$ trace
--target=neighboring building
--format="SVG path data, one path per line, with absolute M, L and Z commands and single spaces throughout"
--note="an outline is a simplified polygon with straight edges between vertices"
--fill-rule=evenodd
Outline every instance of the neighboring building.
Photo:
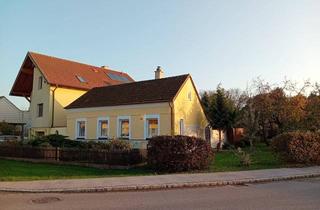
M 30 103 L 31 125 L 31 136 L 40 135 L 44 135 L 56 133 L 67 135 L 66 131 L 67 121 L 66 114 L 64 108 L 89 90 L 95 87 L 106 86 L 130 82 L 134 81 L 128 74 L 111 70 L 105 67 L 97 67 L 72 61 L 39 54 L 38 53 L 28 52 L 21 67 L 10 93 L 9 95 L 25 97 Z
M 205 129 L 209 124 L 202 108 L 198 93 L 190 75 L 184 75 L 172 77 L 162 78 L 163 73 L 159 67 L 155 73 L 157 79 L 103 87 L 94 88 L 86 93 L 66 107 L 67 113 L 67 133 L 71 139 L 111 139 L 116 138 L 134 140 L 144 140 L 156 135 L 178 135 L 176 134 L 195 136 L 205 138 Z
M 30 126 L 30 115 L 29 111 L 23 111 L 18 108 L 9 100 L 5 97 L 4 96 L 0 96 L 0 122 L 5 122 L 7 123 L 15 126 L 17 131 L 18 131 L 19 135 L 23 137 L 27 132 L 27 131 Z

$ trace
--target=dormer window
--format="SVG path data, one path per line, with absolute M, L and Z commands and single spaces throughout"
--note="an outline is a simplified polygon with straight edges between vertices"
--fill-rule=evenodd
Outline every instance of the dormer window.
M 82 83 L 86 83 L 87 82 L 83 77 L 76 75 L 77 79 Z
M 42 89 L 43 82 L 43 78 L 41 75 L 38 79 L 38 89 Z

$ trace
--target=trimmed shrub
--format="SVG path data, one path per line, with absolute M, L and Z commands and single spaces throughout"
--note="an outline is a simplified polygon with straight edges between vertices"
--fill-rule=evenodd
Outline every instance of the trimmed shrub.
M 13 135 L 15 130 L 15 126 L 12 125 L 5 122 L 0 122 L 0 134 L 5 135 Z
M 64 147 L 65 142 L 66 143 L 68 144 L 68 141 L 71 141 L 67 139 L 66 136 L 61 135 L 57 134 L 51 134 L 49 135 L 39 137 L 35 137 L 34 139 L 28 141 L 27 144 L 31 145 L 34 147 L 51 147 L 49 146 L 56 147 Z
M 53 147 L 68 148 L 89 149 L 105 150 L 110 151 L 128 151 L 132 149 L 132 148 L 129 142 L 125 140 L 111 139 L 113 140 L 104 141 L 98 142 L 100 141 L 80 141 L 70 140 L 66 138 L 66 136 L 56 134 L 53 134 L 49 135 L 40 137 L 36 137 L 33 139 L 26 142 L 26 144 L 30 145 L 34 147 Z
M 5 141 L 0 141 L 0 146 L 19 146 L 23 145 L 23 142 L 19 140 L 7 140 Z
M 124 140 L 121 140 L 113 139 L 107 142 L 109 143 L 107 143 L 109 146 L 110 147 L 109 150 L 114 151 L 128 151 L 132 149 L 131 145 L 128 141 Z
M 169 173 L 186 171 L 199 170 L 207 169 L 214 156 L 213 150 L 209 144 L 204 140 L 200 138 L 186 136 L 182 136 L 157 136 L 150 139 L 147 147 L 148 151 L 148 165 L 157 172 L 169 172 Z
M 308 164 L 320 164 L 320 134 L 318 133 L 307 131 L 308 132 L 297 131 L 292 132 L 288 132 L 281 134 L 277 136 L 272 139 L 272 143 L 271 145 L 274 151 L 279 154 L 282 158 L 288 162 Z
M 67 136 L 65 136 L 57 134 L 51 134 L 43 137 L 45 138 L 43 139 L 47 139 L 50 145 L 54 147 L 63 147 L 66 141 L 70 141 L 68 138 L 67 140 Z
M 86 148 L 93 149 L 102 149 L 110 151 L 128 151 L 132 149 L 131 145 L 130 144 L 127 140 L 123 140 L 114 139 L 103 142 L 98 142 L 94 141 L 84 142 L 82 143 L 85 144 Z

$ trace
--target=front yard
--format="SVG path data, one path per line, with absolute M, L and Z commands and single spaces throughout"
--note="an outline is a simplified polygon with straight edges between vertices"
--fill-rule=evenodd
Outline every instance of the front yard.
M 244 151 L 249 152 L 250 152 L 251 156 L 252 164 L 248 167 L 242 166 L 239 164 L 239 160 L 237 156 L 231 151 L 223 151 L 219 153 L 216 154 L 216 156 L 215 160 L 211 165 L 209 170 L 212 172 L 238 171 L 245 170 L 265 169 L 285 167 L 288 166 L 280 160 L 277 156 L 272 153 L 271 149 L 264 144 L 258 144 L 253 150 L 251 153 L 249 148 L 245 148 Z
M 43 163 L 33 163 L 20 161 L 0 159 L 0 181 L 36 180 L 45 179 L 60 179 L 83 178 L 105 177 L 126 176 L 149 175 L 155 174 L 153 172 L 144 167 L 129 169 L 99 169 L 87 167 L 66 165 L 59 165 Z M 286 166 L 272 154 L 269 148 L 262 144 L 257 146 L 251 156 L 253 161 L 252 165 L 249 167 L 243 167 L 239 165 L 239 161 L 232 151 L 224 151 L 216 154 L 215 161 L 212 163 L 208 172 L 231 171 L 277 168 Z

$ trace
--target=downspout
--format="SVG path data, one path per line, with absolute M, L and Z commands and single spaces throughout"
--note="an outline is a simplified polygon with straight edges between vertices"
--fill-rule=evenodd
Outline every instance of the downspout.
M 169 104 L 171 111 L 171 134 L 173 137 L 174 133 L 175 117 L 174 110 L 174 106 L 173 102 L 169 102 Z
M 54 126 L 54 115 L 55 101 L 55 92 L 58 87 L 57 84 L 56 86 L 52 91 L 52 115 L 51 124 L 51 128 L 55 127 Z

